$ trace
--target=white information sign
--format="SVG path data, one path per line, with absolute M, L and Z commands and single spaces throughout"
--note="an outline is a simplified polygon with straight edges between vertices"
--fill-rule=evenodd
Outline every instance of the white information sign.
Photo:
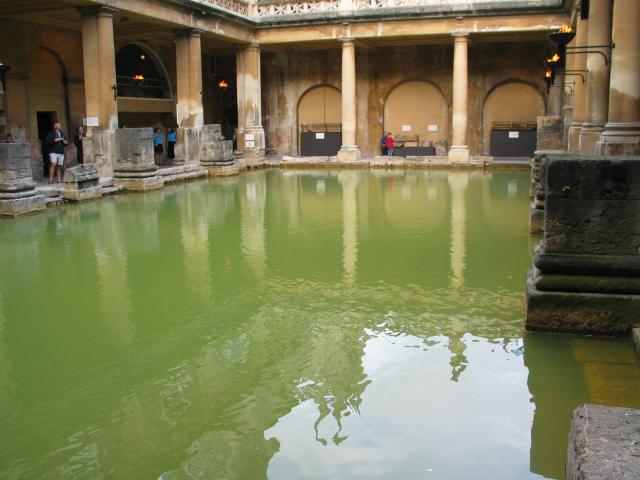
M 99 118 L 97 117 L 88 117 L 84 118 L 84 125 L 88 127 L 98 127 L 99 125 Z
M 517 131 L 510 131 L 508 135 L 508 138 L 513 139 L 518 139 L 519 137 L 519 132 Z
M 401 128 L 403 132 L 410 132 L 412 129 L 412 125 L 402 125 L 402 127 Z
M 315 137 L 317 140 L 321 140 L 325 139 L 325 133 L 317 133 L 316 132 Z
M 245 138 L 245 148 L 255 148 L 255 144 L 254 140 L 246 140 Z
M 429 124 L 428 127 L 428 131 L 431 132 L 437 132 L 438 130 L 438 125 L 434 124 Z
M 244 135 L 245 141 L 255 141 L 254 134 L 250 134 L 248 133 Z

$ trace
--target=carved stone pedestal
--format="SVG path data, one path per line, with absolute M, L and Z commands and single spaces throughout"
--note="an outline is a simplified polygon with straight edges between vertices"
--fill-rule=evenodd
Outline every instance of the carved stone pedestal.
M 529 228 L 529 233 L 539 233 L 543 231 L 544 225 L 544 175 L 546 164 L 545 160 L 551 157 L 557 158 L 565 153 L 561 150 L 536 150 L 532 159 L 531 176 L 531 195 L 532 201 L 530 209 Z
M 163 180 L 158 174 L 158 168 L 154 163 L 153 140 L 153 133 L 151 128 L 129 128 L 116 130 L 117 160 L 114 169 L 114 184 L 123 186 L 126 191 L 143 191 L 162 188 L 164 184 Z
M 225 176 L 239 174 L 239 169 L 237 163 L 233 156 L 233 142 L 229 140 L 225 140 L 221 132 L 221 128 L 219 124 L 209 124 L 202 127 L 200 142 L 200 162 L 203 167 L 207 168 L 211 176 Z
M 100 175 L 95 164 L 82 164 L 65 170 L 64 177 L 65 188 L 64 193 L 64 199 L 77 202 L 95 199 L 102 197 L 102 191 L 99 182 Z

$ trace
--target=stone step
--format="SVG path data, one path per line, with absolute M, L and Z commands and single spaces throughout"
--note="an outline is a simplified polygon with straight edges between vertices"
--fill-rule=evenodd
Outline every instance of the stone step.
M 46 207 L 51 207 L 61 205 L 64 203 L 64 199 L 60 196 L 61 197 L 46 197 L 45 199 Z
M 104 196 L 111 195 L 115 194 L 124 190 L 124 186 L 122 185 L 118 185 L 120 186 L 114 186 L 102 187 L 102 195 Z
M 37 191 L 46 197 L 49 198 L 61 197 L 63 193 L 64 189 L 64 184 L 51 184 L 49 185 L 40 185 L 36 187 Z
M 174 175 L 163 176 L 164 181 L 165 185 L 185 181 L 201 178 L 206 178 L 208 175 L 208 171 L 205 169 L 200 169 L 191 171 Z
M 113 187 L 113 177 L 101 177 L 99 182 L 101 187 L 105 188 L 106 187 Z
M 184 165 L 180 165 L 178 166 L 174 166 L 160 167 L 158 170 L 158 175 L 165 177 L 166 176 L 172 176 L 181 174 L 185 172 L 185 167 Z

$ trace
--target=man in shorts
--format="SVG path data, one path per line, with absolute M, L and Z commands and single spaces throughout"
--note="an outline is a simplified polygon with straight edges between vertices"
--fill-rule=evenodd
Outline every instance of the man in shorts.
M 45 143 L 48 147 L 50 164 L 49 171 L 49 184 L 53 183 L 53 176 L 55 170 L 58 182 L 61 183 L 62 179 L 62 170 L 64 163 L 64 150 L 66 145 L 68 145 L 68 141 L 65 134 L 61 130 L 61 124 L 58 120 L 53 123 L 53 130 L 48 133 L 45 139 Z

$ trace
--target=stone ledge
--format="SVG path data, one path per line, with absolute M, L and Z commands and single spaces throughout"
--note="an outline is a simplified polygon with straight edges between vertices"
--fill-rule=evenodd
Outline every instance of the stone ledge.
M 572 415 L 567 457 L 566 476 L 567 480 L 635 480 L 640 478 L 640 410 L 584 404 L 575 409 Z
M 525 301 L 525 329 L 529 331 L 538 331 L 589 334 L 617 336 L 628 336 L 633 328 L 640 324 L 640 318 L 637 313 L 640 309 L 640 295 L 626 294 L 612 294 L 557 291 L 543 291 L 536 288 L 533 277 L 533 272 L 529 271 L 527 275 Z

